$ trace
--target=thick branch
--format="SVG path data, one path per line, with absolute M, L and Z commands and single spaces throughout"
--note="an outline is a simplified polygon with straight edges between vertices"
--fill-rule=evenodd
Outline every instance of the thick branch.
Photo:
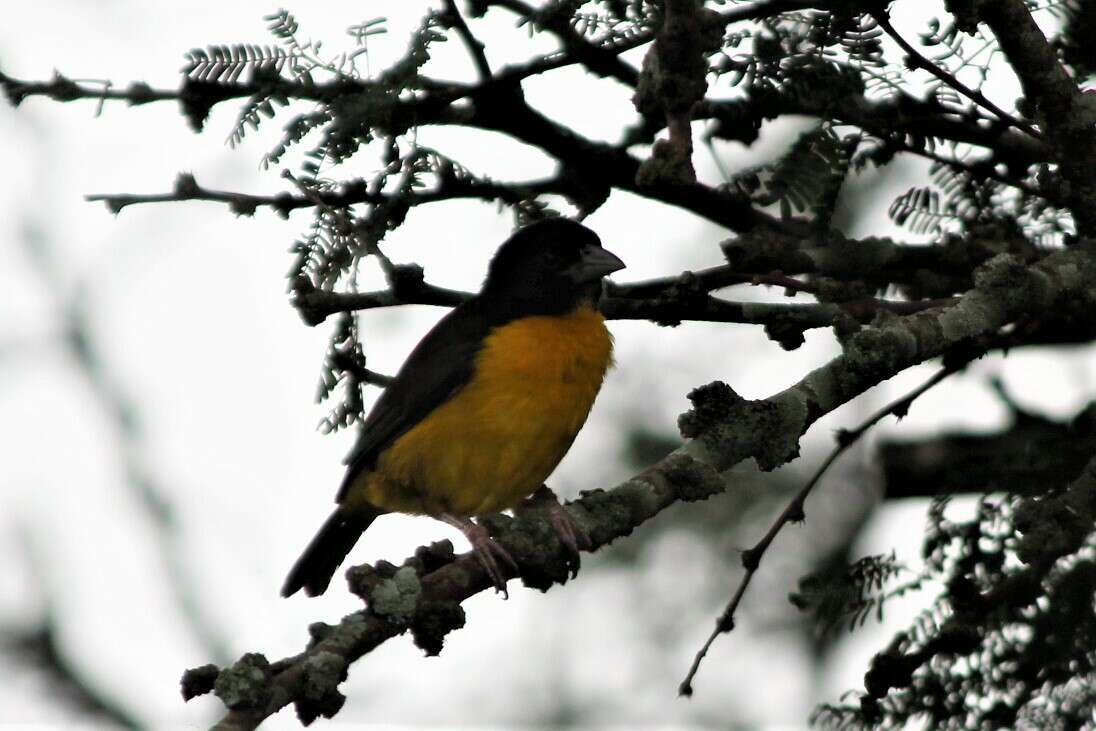
M 1087 252 L 1056 252 L 1029 268 L 1010 255 L 1000 255 L 983 264 L 975 274 L 975 285 L 955 305 L 941 311 L 929 310 L 904 317 L 880 318 L 873 327 L 864 328 L 844 341 L 844 354 L 807 375 L 798 384 L 762 402 L 748 402 L 732 394 L 696 408 L 683 424 L 684 435 L 697 437 L 688 447 L 689 453 L 723 470 L 752 455 L 762 469 L 773 469 L 798 455 L 798 439 L 815 420 L 867 389 L 913 365 L 977 343 L 1022 316 L 1032 317 L 1045 312 L 1067 310 L 1081 314 L 1096 301 L 1096 265 Z
M 721 246 L 732 272 L 780 272 L 793 275 L 816 274 L 845 281 L 861 281 L 880 287 L 895 284 L 904 285 L 914 297 L 944 297 L 971 287 L 973 270 L 1005 249 L 1028 261 L 1036 255 L 1034 249 L 1023 240 L 1013 241 L 1003 237 L 996 229 L 974 232 L 964 237 L 948 237 L 941 245 L 913 246 L 882 237 L 847 239 L 835 235 L 821 242 L 817 237 L 788 235 L 764 230 L 756 230 L 725 241 Z
M 313 626 L 314 640 L 305 652 L 270 665 L 250 655 L 215 677 L 216 693 L 235 706 L 215 728 L 223 731 L 255 728 L 267 717 L 294 701 L 303 720 L 332 715 L 342 703 L 335 687 L 344 680 L 349 665 L 390 638 L 411 630 L 419 645 L 437 652 L 446 633 L 464 624 L 460 602 L 493 586 L 488 575 L 471 552 L 453 558 L 450 544 L 447 557 L 444 546 L 421 550 L 399 570 L 383 565 L 353 568 L 348 575 L 356 591 L 369 597 L 369 608 L 346 616 L 337 626 Z M 675 502 L 704 499 L 724 489 L 723 480 L 711 469 L 682 454 L 673 454 L 649 469 L 609 491 L 594 490 L 567 504 L 568 512 L 590 537 L 592 552 L 621 537 Z M 544 589 L 567 578 L 570 558 L 542 514 L 521 512 L 513 519 L 500 516 L 490 523 L 493 535 L 520 564 L 525 582 Z M 184 691 L 190 696 L 215 689 L 208 666 L 188 672 L 183 681 Z M 258 666 L 258 673 L 244 671 Z M 507 579 L 514 576 L 506 566 Z

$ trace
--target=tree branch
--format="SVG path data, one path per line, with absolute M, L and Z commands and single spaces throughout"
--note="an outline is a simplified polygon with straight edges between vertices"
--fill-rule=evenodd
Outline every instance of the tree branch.
M 125 208 L 134 205 L 195 200 L 224 203 L 237 215 L 252 215 L 260 207 L 270 208 L 283 218 L 287 218 L 290 212 L 304 208 L 311 208 L 321 204 L 336 208 L 342 208 L 361 203 L 384 205 L 398 198 L 412 207 L 445 200 L 472 199 L 513 203 L 541 194 L 557 194 L 567 196 L 574 191 L 566 182 L 558 178 L 501 183 L 483 180 L 446 179 L 433 189 L 409 194 L 374 192 L 369 191 L 367 181 L 355 179 L 344 182 L 331 192 L 316 192 L 313 196 L 296 195 L 286 192 L 270 195 L 259 195 L 209 189 L 199 185 L 192 174 L 182 173 L 177 176 L 173 192 L 154 194 L 93 194 L 85 196 L 86 201 L 103 202 L 112 213 L 118 213 Z
M 574 170 L 591 188 L 600 185 L 623 190 L 685 209 L 733 231 L 746 231 L 760 225 L 781 230 L 788 228 L 785 224 L 755 207 L 748 196 L 715 188 L 696 182 L 691 183 L 659 181 L 645 185 L 636 179 L 642 162 L 622 147 L 590 140 L 551 120 L 529 106 L 520 95 L 512 95 L 502 98 L 473 96 L 474 106 L 470 109 L 444 112 L 432 118 L 419 119 L 422 124 L 458 124 L 502 133 L 543 150 L 562 164 L 565 169 Z
M 871 14 L 883 30 L 908 54 L 908 63 L 911 68 L 922 68 L 938 79 L 976 104 L 990 111 L 1003 121 L 1021 130 L 1038 139 L 1042 138 L 1042 133 L 1025 120 L 1016 117 L 1004 111 L 979 91 L 971 89 L 949 73 L 933 63 L 906 41 L 896 30 L 890 22 L 889 17 L 884 11 Z
M 661 298 L 637 299 L 619 297 L 603 299 L 599 307 L 605 318 L 619 320 L 648 320 L 664 326 L 675 326 L 684 321 L 700 321 L 764 325 L 769 336 L 787 349 L 794 349 L 803 343 L 803 333 L 810 329 L 838 326 L 843 330 L 855 329 L 854 323 L 867 324 L 881 312 L 904 315 L 955 304 L 956 298 L 906 302 L 872 298 L 840 303 L 779 304 L 756 302 L 734 302 L 695 292 L 678 292 Z
M 881 312 L 904 315 L 954 304 L 955 298 L 904 302 L 874 298 L 838 303 L 779 304 L 729 301 L 715 298 L 694 287 L 691 274 L 676 279 L 680 286 L 668 286 L 654 297 L 608 296 L 600 300 L 599 309 L 608 320 L 648 320 L 663 325 L 676 325 L 684 321 L 704 321 L 764 325 L 771 337 L 792 349 L 802 343 L 802 334 L 805 330 L 844 324 L 848 322 L 867 323 Z M 404 283 L 392 289 L 369 292 L 339 293 L 316 288 L 308 278 L 299 278 L 293 282 L 293 303 L 306 323 L 313 326 L 322 323 L 330 314 L 415 304 L 453 307 L 471 298 L 471 293 L 437 287 L 426 282 L 420 277 L 406 277 Z M 771 282 L 777 286 L 786 286 L 795 280 L 784 278 Z M 742 278 L 738 280 L 756 283 L 761 277 Z M 627 292 L 627 284 L 609 290 Z M 634 291 L 642 292 L 652 285 L 646 284 Z
M 448 540 L 420 550 L 399 569 L 387 563 L 353 568 L 347 573 L 353 589 L 368 600 L 368 608 L 346 616 L 337 626 L 312 625 L 313 643 L 301 654 L 269 665 L 262 656 L 246 655 L 234 666 L 214 675 L 209 666 L 188 671 L 182 682 L 186 698 L 214 690 L 231 710 L 215 728 L 223 731 L 254 728 L 267 717 L 294 701 L 299 715 L 305 723 L 321 715 L 329 718 L 343 703 L 336 686 L 344 680 L 349 665 L 385 641 L 410 630 L 417 644 L 431 654 L 439 652 L 445 635 L 465 623 L 460 602 L 493 586 L 482 566 L 471 552 L 454 557 Z M 637 526 L 676 502 L 704 499 L 724 489 L 723 479 L 710 468 L 682 454 L 674 454 L 610 491 L 592 490 L 565 507 L 590 538 L 592 551 L 630 533 Z M 543 512 L 530 508 L 511 518 L 497 516 L 487 522 L 495 538 L 519 562 L 524 583 L 542 589 L 568 580 L 571 558 L 554 533 Z M 501 567 L 507 578 L 515 578 L 509 567 Z
M 882 138 L 889 138 L 897 132 L 917 137 L 934 137 L 983 147 L 994 153 L 994 159 L 1023 170 L 1029 165 L 1050 160 L 1053 153 L 1052 148 L 1042 140 L 1019 132 L 1006 124 L 987 126 L 975 123 L 943 107 L 933 98 L 922 100 L 900 92 L 894 98 L 872 99 L 859 94 L 832 99 L 825 99 L 790 93 L 777 89 L 754 89 L 750 98 L 729 100 L 706 100 L 694 107 L 693 119 L 714 119 L 721 125 L 711 133 L 713 137 L 743 140 L 741 134 L 746 116 L 762 113 L 764 119 L 773 119 L 785 114 L 803 114 L 850 124 Z M 638 136 L 628 141 L 636 144 L 643 140 Z
M 791 275 L 816 274 L 844 281 L 861 281 L 874 286 L 903 285 L 912 297 L 947 297 L 972 285 L 972 274 L 976 268 L 1004 250 L 1029 262 L 1038 255 L 1034 247 L 1023 239 L 1008 236 L 994 227 L 977 228 L 965 237 L 947 236 L 941 244 L 913 246 L 882 237 L 847 239 L 835 233 L 823 239 L 815 235 L 788 235 L 763 229 L 743 233 L 722 243 L 722 250 L 732 271 L 749 272 L 779 271 Z
M 472 297 L 470 293 L 438 287 L 427 283 L 421 277 L 407 277 L 403 282 L 398 276 L 396 286 L 387 290 L 370 292 L 338 293 L 317 288 L 307 277 L 299 277 L 292 283 L 293 303 L 304 321 L 311 326 L 320 325 L 330 314 L 413 304 L 453 307 Z
M 489 183 L 450 183 L 448 187 L 410 197 L 412 205 L 458 198 L 475 198 L 513 202 L 523 196 L 550 192 L 602 201 L 611 186 L 683 208 L 738 232 L 760 225 L 779 230 L 787 225 L 755 208 L 747 196 L 696 183 L 682 184 L 663 182 L 643 186 L 636 181 L 641 161 L 622 148 L 584 138 L 535 111 L 514 91 L 499 96 L 495 85 L 490 84 L 453 93 L 459 97 L 467 92 L 475 104 L 470 108 L 451 108 L 452 94 L 395 103 L 394 117 L 407 124 L 468 126 L 499 132 L 544 150 L 564 165 L 558 178 L 513 185 Z M 260 196 L 202 189 L 194 183 L 193 176 L 180 176 L 173 193 L 148 195 L 116 194 L 87 196 L 89 200 L 106 202 L 114 213 L 127 206 L 141 203 L 186 200 L 212 200 L 229 204 L 235 212 L 248 216 L 259 206 L 270 206 L 283 215 L 297 208 L 313 205 L 311 199 L 284 194 Z M 338 193 L 320 196 L 330 206 L 358 202 L 378 203 L 387 197 L 383 194 L 372 194 L 358 181 L 351 181 Z
M 843 430 L 838 433 L 836 446 L 810 479 L 777 517 L 763 536 L 754 546 L 743 552 L 741 559 L 745 572 L 734 594 L 716 622 L 715 627 L 696 655 L 679 689 L 679 695 L 691 696 L 693 692 L 692 683 L 704 658 L 719 635 L 730 633 L 735 627 L 734 617 L 752 578 L 760 566 L 761 560 L 775 538 L 788 523 L 805 521 L 805 501 L 822 477 L 843 453 L 853 445 L 873 426 L 889 415 L 894 415 L 901 419 L 906 415 L 913 401 L 955 372 L 962 369 L 968 361 L 946 365 L 915 390 L 882 408 L 853 430 Z
M 881 467 L 884 492 L 887 499 L 996 492 L 1024 495 L 1051 492 L 1065 487 L 1096 451 L 1096 405 L 1090 404 L 1076 414 L 1060 421 L 1020 410 L 1011 404 L 1012 423 L 1003 429 L 988 433 L 964 431 L 955 431 L 918 439 L 885 440 L 878 448 L 878 461 Z
M 590 536 L 594 550 L 629 532 L 678 500 L 704 499 L 727 488 L 720 473 L 749 456 L 768 471 L 798 456 L 799 439 L 815 420 L 910 366 L 975 344 L 1021 315 L 1068 311 L 1090 317 L 1096 306 L 1096 263 L 1085 247 L 1052 253 L 1029 268 L 1011 256 L 1001 255 L 980 266 L 973 287 L 951 308 L 883 320 L 850 336 L 844 343 L 844 353 L 781 393 L 761 401 L 745 401 L 724 384 L 711 384 L 689 394 L 695 408 L 680 418 L 681 433 L 691 441 L 642 473 L 609 491 L 592 490 L 566 506 L 573 518 Z M 214 690 L 230 709 L 218 729 L 249 729 L 293 701 L 303 721 L 334 715 L 345 700 L 336 688 L 345 678 L 350 664 L 388 639 L 409 630 L 429 653 L 439 651 L 445 634 L 464 623 L 460 602 L 492 584 L 471 552 L 454 558 L 436 547 L 422 550 L 400 569 L 382 564 L 350 570 L 351 588 L 367 599 L 368 608 L 347 616 L 335 627 L 315 626 L 313 643 L 302 654 L 271 664 L 259 655 L 246 655 L 234 667 L 220 671 L 207 665 L 183 676 L 186 697 Z M 525 582 L 540 589 L 568 577 L 568 556 L 544 516 L 520 511 L 514 519 L 497 516 L 485 520 L 493 534 L 516 559 Z
M 1096 178 L 1091 174 L 1096 167 L 1096 95 L 1082 93 L 1058 59 L 1057 55 L 1033 19 L 1029 10 L 1020 0 L 989 0 L 978 4 L 978 12 L 996 36 L 1003 52 L 1019 78 L 1027 101 L 1055 149 L 1061 175 L 1066 180 L 1061 192 L 1074 217 L 1078 232 L 1084 236 L 1096 236 Z
M 432 191 L 405 196 L 411 206 L 444 200 L 461 199 L 500 200 L 513 203 L 538 194 L 557 193 L 574 199 L 597 193 L 591 189 L 601 186 L 614 187 L 687 209 L 735 231 L 747 230 L 758 224 L 783 231 L 786 225 L 754 207 L 747 197 L 719 190 L 699 183 L 640 186 L 635 180 L 641 162 L 624 150 L 608 144 L 590 141 L 549 120 L 519 100 L 509 107 L 487 101 L 472 112 L 444 112 L 418 120 L 422 124 L 465 125 L 503 133 L 543 149 L 581 174 L 566 170 L 557 178 L 507 184 L 475 181 L 451 181 Z M 203 200 L 227 203 L 236 214 L 250 215 L 260 206 L 270 207 L 284 217 L 293 210 L 315 205 L 311 198 L 284 193 L 263 196 L 206 189 L 198 185 L 191 174 L 181 174 L 173 192 L 160 194 L 96 194 L 87 196 L 88 201 L 103 201 L 115 214 L 127 206 L 146 203 Z M 363 181 L 355 180 L 342 185 L 339 192 L 319 194 L 321 200 L 331 206 L 343 206 L 355 203 L 381 203 L 391 198 L 390 194 L 369 192 Z
M 475 38 L 457 6 L 455 0 L 445 0 L 445 18 L 457 32 L 472 58 L 478 74 L 481 81 L 489 80 L 492 76 L 492 72 L 486 57 L 484 44 Z

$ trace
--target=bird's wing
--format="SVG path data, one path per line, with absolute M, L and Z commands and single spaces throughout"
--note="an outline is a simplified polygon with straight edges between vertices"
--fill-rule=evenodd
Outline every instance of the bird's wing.
M 477 301 L 473 300 L 454 309 L 435 325 L 412 351 L 392 382 L 388 385 L 365 420 L 357 443 L 346 459 L 348 469 L 336 499 L 341 502 L 357 475 L 373 467 L 379 454 L 467 383 L 473 375 L 475 359 L 490 329 L 490 322 L 483 315 Z

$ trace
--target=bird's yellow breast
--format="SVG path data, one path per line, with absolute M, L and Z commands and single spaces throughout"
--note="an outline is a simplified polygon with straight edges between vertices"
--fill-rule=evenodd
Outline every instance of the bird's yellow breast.
M 358 492 L 374 506 L 390 511 L 468 516 L 495 512 L 513 507 L 540 486 L 564 456 L 587 417 L 611 361 L 612 339 L 599 312 L 586 305 L 567 315 L 524 317 L 491 331 L 477 357 L 473 377 L 465 386 L 379 455 L 375 469 L 361 477 L 352 492 Z

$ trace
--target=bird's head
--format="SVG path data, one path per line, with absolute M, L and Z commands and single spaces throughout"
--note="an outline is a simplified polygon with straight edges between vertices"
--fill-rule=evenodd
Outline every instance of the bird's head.
M 585 302 L 595 302 L 601 291 L 601 280 L 605 276 L 626 266 L 620 259 L 602 247 L 599 237 L 587 227 L 566 218 L 553 218 L 531 224 L 518 230 L 498 249 L 489 266 L 481 294 L 496 299 L 501 299 L 520 309 L 523 314 L 560 314 L 569 312 Z

